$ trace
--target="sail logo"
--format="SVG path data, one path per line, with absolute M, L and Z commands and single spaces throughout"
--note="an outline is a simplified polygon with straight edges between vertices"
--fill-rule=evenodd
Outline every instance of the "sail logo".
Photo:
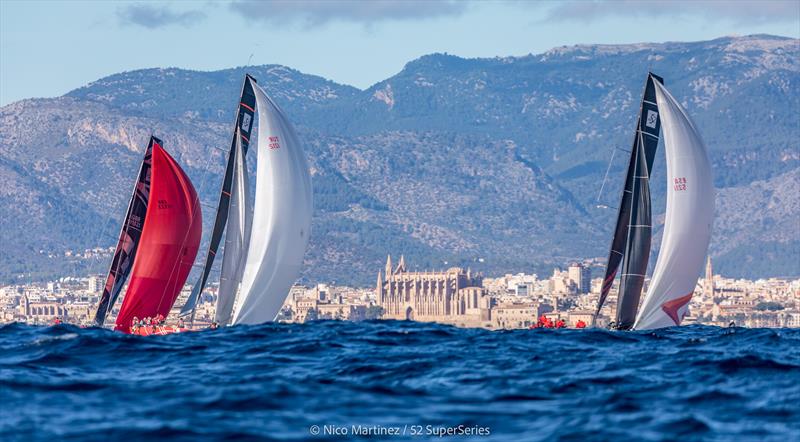
M 673 179 L 673 189 L 676 191 L 683 191 L 687 190 L 687 181 L 685 177 L 678 177 Z
M 658 117 L 658 113 L 654 111 L 650 110 L 648 110 L 646 121 L 646 126 L 650 128 L 655 129 L 657 125 Z
M 129 226 L 138 230 L 142 230 L 142 226 L 141 217 L 137 215 L 133 214 L 131 214 L 131 216 L 129 220 Z
M 280 147 L 279 141 L 279 137 L 275 136 L 270 136 L 269 139 L 269 149 L 279 149 Z
M 249 133 L 251 127 L 252 119 L 251 115 L 247 113 L 242 113 L 243 116 L 241 125 L 241 129 L 244 131 Z
M 168 201 L 161 199 L 159 199 L 158 202 L 158 208 L 163 210 L 164 209 L 169 209 L 173 206 L 172 205 L 168 203 Z

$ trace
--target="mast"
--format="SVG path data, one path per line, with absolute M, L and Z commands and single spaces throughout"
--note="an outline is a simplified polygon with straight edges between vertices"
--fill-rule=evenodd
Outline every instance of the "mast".
M 246 161 L 241 151 L 241 143 L 236 142 L 236 158 L 228 220 L 225 236 L 225 243 L 223 259 L 220 274 L 220 280 L 214 321 L 220 325 L 229 325 L 238 289 L 242 279 L 251 228 L 251 212 L 248 202 L 248 178 Z
M 257 81 L 246 73 L 237 110 L 235 124 L 222 185 L 212 234 L 201 274 L 195 284 L 189 297 L 180 312 L 180 316 L 194 315 L 196 304 L 206 284 L 218 250 L 228 219 L 230 206 L 231 190 L 233 183 L 233 177 L 235 170 L 237 137 L 240 137 L 242 155 L 245 157 L 249 146 L 255 111 L 256 100 L 253 90 L 253 84 Z
M 143 158 L 120 233 L 94 320 L 95 326 L 103 326 L 107 315 L 111 310 L 129 274 L 138 249 L 139 242 L 148 205 L 150 190 L 150 174 L 152 163 L 152 150 L 154 141 L 160 143 L 157 138 L 151 137 Z
M 652 229 L 651 202 L 649 188 L 649 169 L 647 165 L 646 154 L 641 132 L 639 132 L 640 139 L 636 150 L 633 180 L 633 191 L 631 195 L 631 203 L 626 242 L 625 257 L 623 261 L 619 291 L 617 299 L 616 321 L 618 330 L 627 330 L 633 325 L 646 275 L 651 245 Z
M 663 78 L 649 72 L 643 95 L 624 186 L 619 207 L 616 225 L 595 317 L 598 315 L 607 297 L 617 273 L 622 265 L 621 283 L 618 296 L 616 322 L 619 329 L 628 329 L 633 325 L 647 268 L 651 236 L 651 217 L 649 183 L 650 172 L 659 140 L 660 122 L 656 100 L 654 80 L 663 84 Z

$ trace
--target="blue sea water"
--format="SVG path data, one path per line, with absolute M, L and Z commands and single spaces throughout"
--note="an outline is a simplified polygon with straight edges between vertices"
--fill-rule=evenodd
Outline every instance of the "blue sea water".
M 0 327 L 0 441 L 124 440 L 312 440 L 603 441 L 713 440 L 800 441 L 800 330 L 686 327 L 647 332 L 615 332 L 600 330 L 540 330 L 490 331 L 422 323 L 383 321 L 358 323 L 322 321 L 307 324 L 246 326 L 158 337 L 134 337 L 99 329 L 82 329 L 67 325 L 41 327 L 13 324 Z

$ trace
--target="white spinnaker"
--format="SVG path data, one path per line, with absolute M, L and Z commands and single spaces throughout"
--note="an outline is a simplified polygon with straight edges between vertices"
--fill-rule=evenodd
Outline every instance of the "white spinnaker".
M 251 228 L 251 214 L 247 198 L 249 190 L 246 160 L 241 144 L 241 134 L 237 128 L 236 138 L 234 170 L 231 191 L 224 251 L 215 320 L 218 324 L 223 325 L 230 323 L 235 300 L 242 277 L 246 261 L 246 254 L 248 247 Z
M 310 175 L 304 152 L 293 128 L 284 114 L 259 86 L 254 84 L 259 120 L 256 189 L 252 229 L 240 293 L 234 308 L 233 324 L 256 324 L 274 320 L 292 285 L 299 275 L 309 237 L 312 212 L 312 192 Z
M 669 92 L 660 83 L 656 82 L 656 95 L 658 107 L 661 114 L 662 131 L 665 141 L 668 183 L 665 226 L 658 258 L 648 291 L 634 325 L 634 329 L 643 330 L 679 325 L 688 308 L 689 303 L 705 261 L 711 234 L 714 210 L 714 191 L 711 168 L 706 148 L 694 124 L 686 112 Z

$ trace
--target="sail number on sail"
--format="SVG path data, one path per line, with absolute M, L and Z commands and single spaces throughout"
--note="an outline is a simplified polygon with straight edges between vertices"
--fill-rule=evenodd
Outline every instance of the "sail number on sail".
M 272 149 L 278 149 L 280 148 L 279 137 L 277 136 L 270 136 L 269 139 L 269 148 Z

